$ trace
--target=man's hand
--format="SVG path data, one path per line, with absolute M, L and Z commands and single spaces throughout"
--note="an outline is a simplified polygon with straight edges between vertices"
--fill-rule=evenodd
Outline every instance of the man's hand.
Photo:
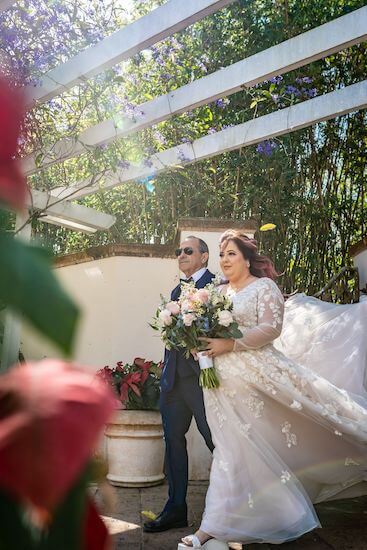
M 206 349 L 204 355 L 211 357 L 216 357 L 222 354 L 227 353 L 233 351 L 234 345 L 234 339 L 216 338 L 212 338 L 202 337 L 198 339 L 206 344 Z

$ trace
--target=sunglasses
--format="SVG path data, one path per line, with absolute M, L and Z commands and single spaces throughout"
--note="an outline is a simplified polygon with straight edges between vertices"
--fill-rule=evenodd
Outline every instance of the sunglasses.
M 179 248 L 175 250 L 175 254 L 177 258 L 178 257 L 180 256 L 182 252 L 187 255 L 192 255 L 194 251 L 193 248 L 189 247 L 184 247 L 186 248 Z

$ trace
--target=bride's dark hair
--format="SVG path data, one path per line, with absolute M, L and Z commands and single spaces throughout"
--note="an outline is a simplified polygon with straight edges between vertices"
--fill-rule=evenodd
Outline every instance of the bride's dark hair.
M 255 276 L 260 278 L 263 277 L 268 277 L 274 280 L 278 275 L 271 260 L 267 256 L 259 254 L 257 251 L 257 241 L 247 236 L 239 230 L 229 229 L 223 233 L 220 239 L 220 249 L 226 248 L 229 241 L 233 241 L 237 246 L 241 252 L 244 258 L 250 262 L 250 273 Z

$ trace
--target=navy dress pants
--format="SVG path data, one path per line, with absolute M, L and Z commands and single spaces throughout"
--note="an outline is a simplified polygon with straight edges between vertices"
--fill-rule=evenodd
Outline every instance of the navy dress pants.
M 203 437 L 211 453 L 214 448 L 209 427 L 206 420 L 202 390 L 199 385 L 197 375 L 181 377 L 176 373 L 175 385 L 170 392 L 162 392 L 160 398 L 160 408 L 163 422 L 164 434 L 166 448 L 165 467 L 169 485 L 169 497 L 164 510 L 174 510 L 186 516 L 186 499 L 188 480 L 188 459 L 185 436 L 189 428 L 193 415 L 199 431 Z

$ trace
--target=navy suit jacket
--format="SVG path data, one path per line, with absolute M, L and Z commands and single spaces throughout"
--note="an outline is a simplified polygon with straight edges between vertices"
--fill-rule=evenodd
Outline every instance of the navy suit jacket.
M 199 377 L 200 369 L 198 362 L 194 360 L 191 354 L 187 360 L 183 351 L 179 351 L 174 349 L 170 350 L 165 349 L 164 365 L 160 383 L 162 392 L 167 392 L 172 390 L 174 384 L 176 372 L 179 364 L 180 376 L 189 376 L 194 373 Z M 202 288 L 207 284 L 211 282 L 214 277 L 214 275 L 207 269 L 200 279 L 195 284 L 196 288 Z M 179 298 L 181 291 L 181 283 L 171 292 L 171 300 L 176 300 Z

